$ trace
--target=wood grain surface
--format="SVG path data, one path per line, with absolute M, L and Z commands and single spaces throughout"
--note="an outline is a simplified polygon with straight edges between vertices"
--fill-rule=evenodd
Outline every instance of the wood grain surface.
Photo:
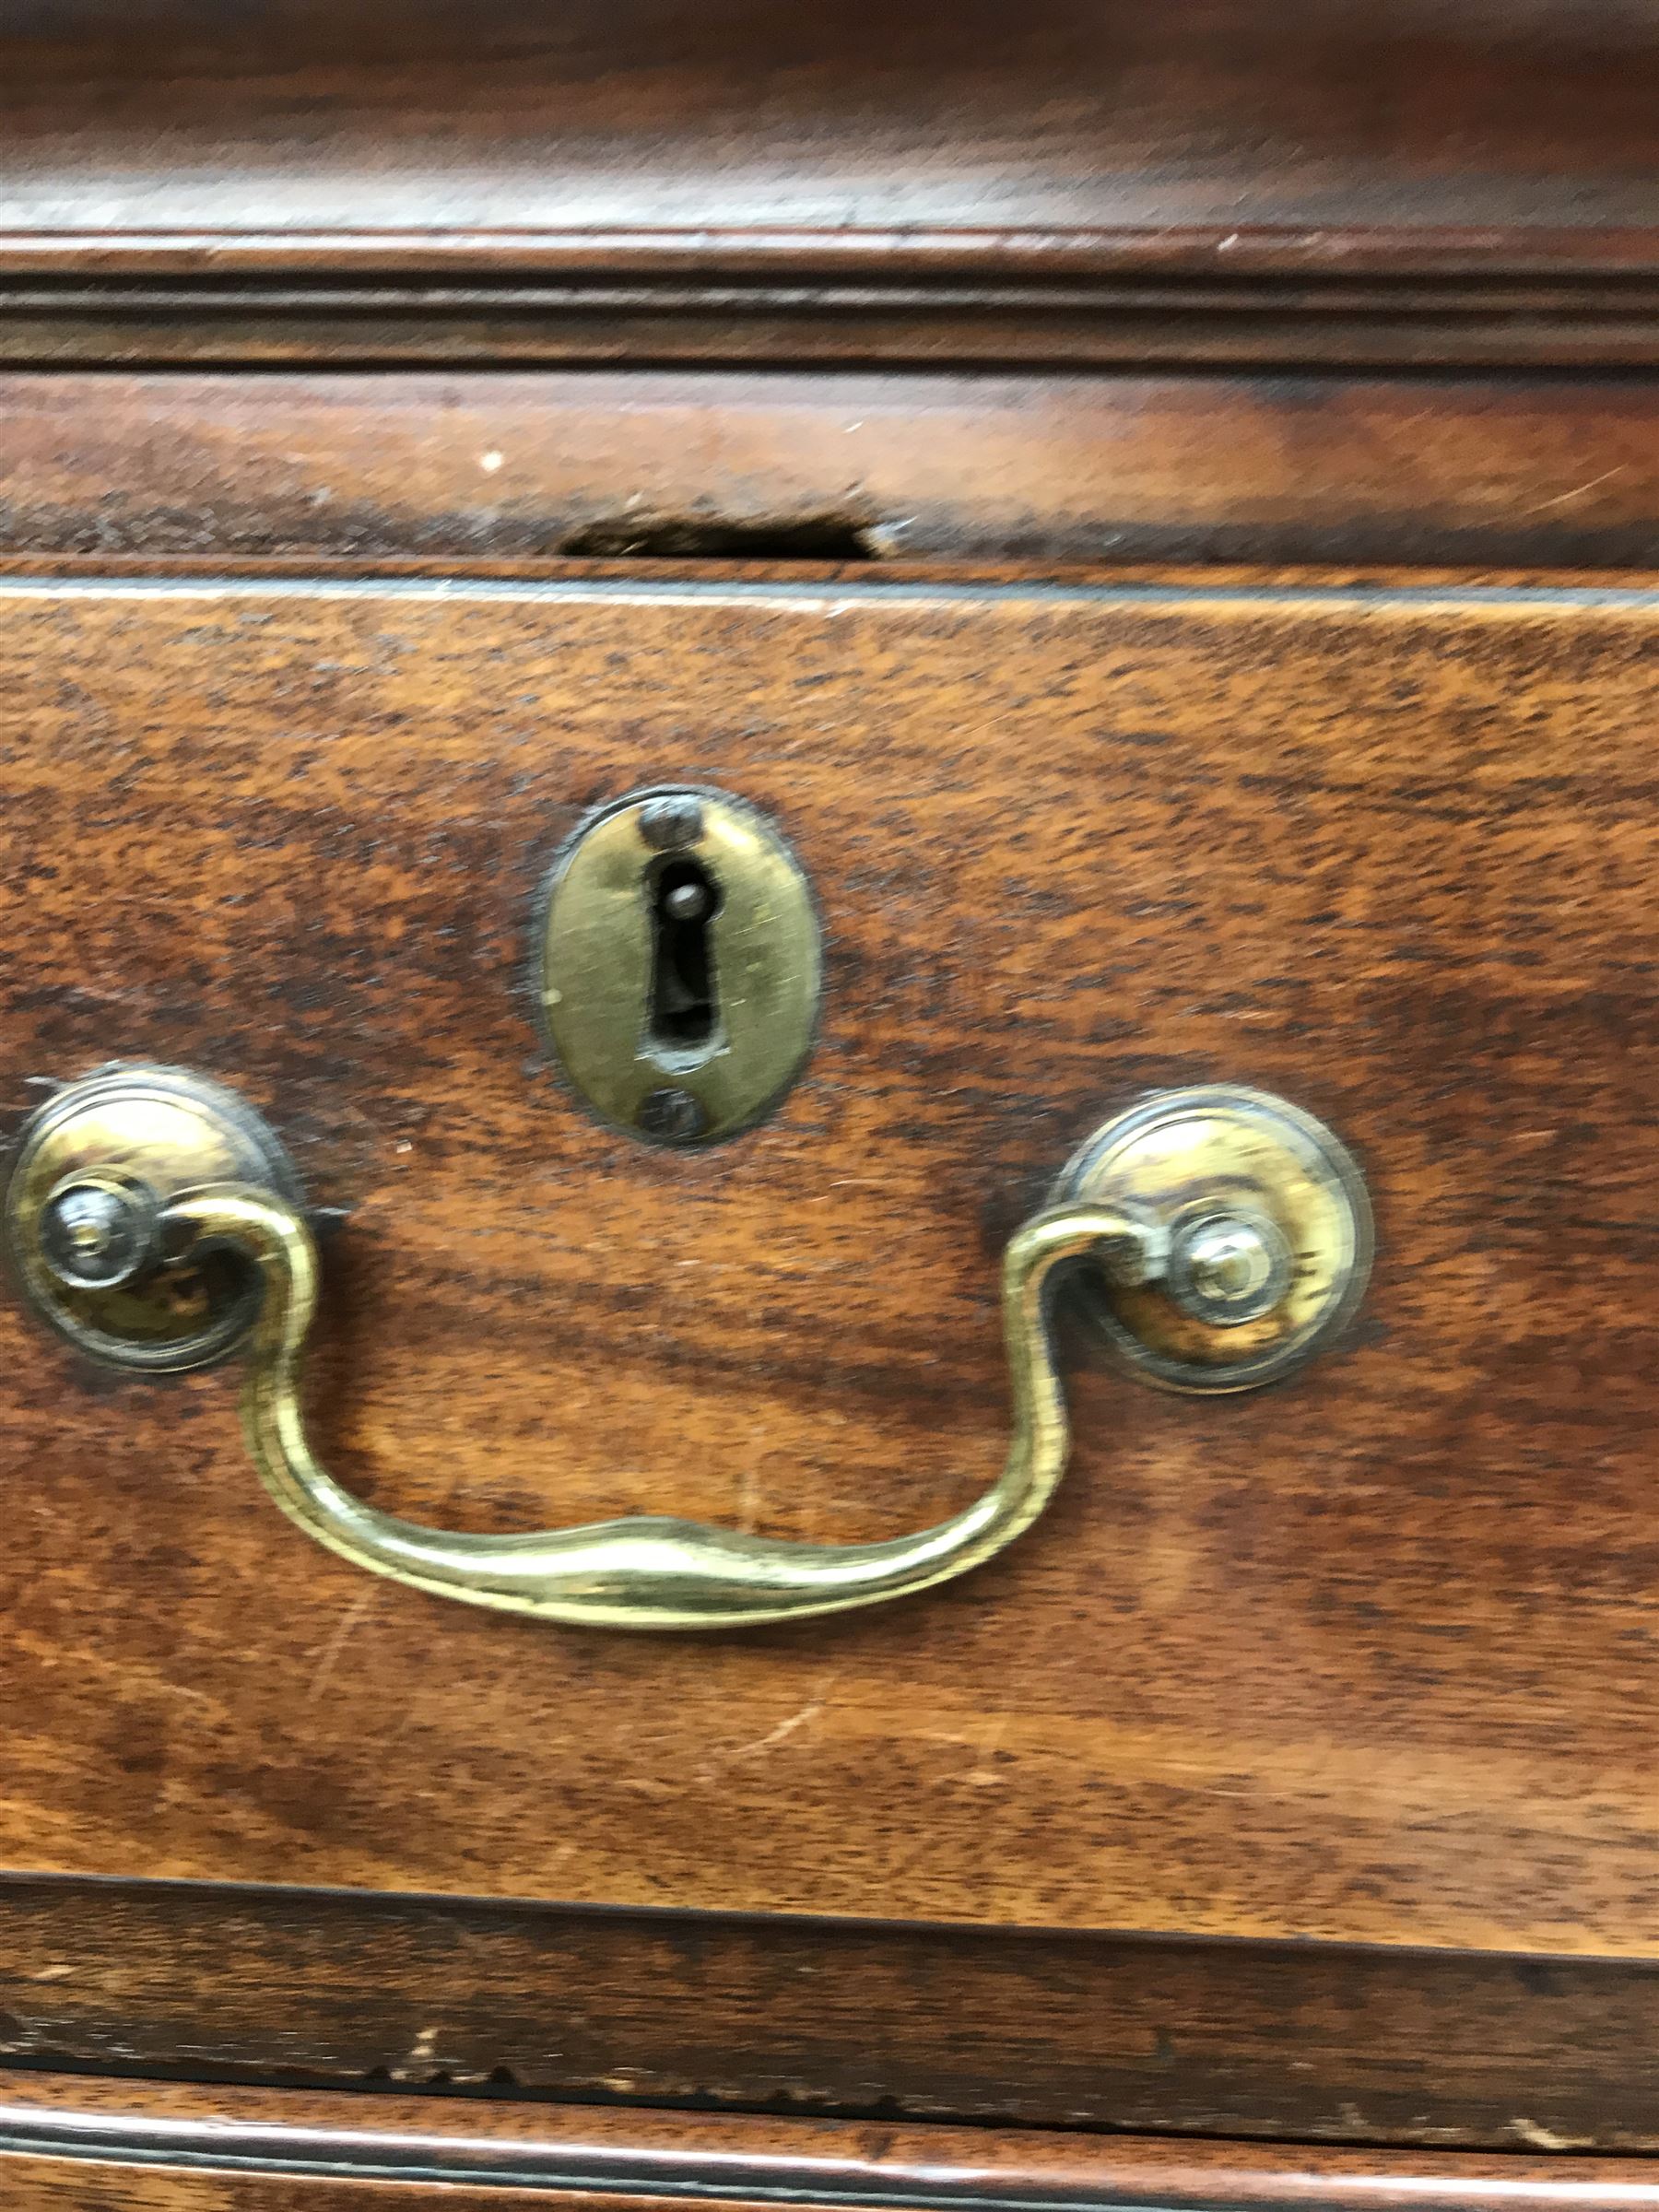
M 1395 377 L 665 371 L 530 374 L 0 374 L 0 551 L 105 558 L 571 559 L 622 555 L 1008 561 L 1197 560 L 1642 564 L 1659 559 L 1659 382 L 1645 376 Z
M 536 2201 L 584 2212 L 652 2212 L 688 2199 L 730 2212 L 741 2207 L 922 2207 L 1039 2212 L 1110 2204 L 1174 2212 L 1249 2212 L 1307 2206 L 1320 2212 L 1390 2212 L 1394 2206 L 1435 2212 L 1547 2212 L 1566 2202 L 1584 2212 L 1649 2212 L 1659 2200 L 1659 2166 L 1647 2160 L 1417 2154 L 1408 2158 L 1323 2149 L 1182 2145 L 1132 2136 L 1101 2140 L 1009 2131 L 902 2126 L 486 2104 L 454 2099 L 210 2089 L 140 2082 L 105 2083 L 16 2073 L 0 2076 L 0 2188 L 8 2206 L 110 2212 L 138 2206 L 159 2212 L 287 2212 L 441 2201 L 461 2209 Z
M 534 2202 L 585 2211 L 657 2212 L 688 2199 L 727 2212 L 782 2204 L 818 2211 L 936 2206 L 959 2212 L 1046 2212 L 1109 2204 L 1180 2212 L 1249 2212 L 1306 2206 L 1323 2212 L 1390 2212 L 1394 2206 L 1437 2212 L 1548 2212 L 1566 2202 L 1583 2212 L 1649 2212 L 1659 2200 L 1659 2166 L 1648 2160 L 1418 2154 L 1408 2158 L 1300 2147 L 1269 2151 L 1236 2144 L 1182 2145 L 1132 2136 L 1103 2139 L 996 2130 L 903 2126 L 487 2104 L 453 2098 L 354 2097 L 283 2090 L 211 2089 L 143 2082 L 107 2083 L 16 2073 L 0 2076 L 0 2189 L 8 2206 L 145 2212 L 322 2212 L 441 2201 L 462 2211 Z
M 147 1387 L 85 1373 L 7 1307 L 0 1434 L 11 1477 L 0 1682 L 7 1712 L 0 1848 L 8 1865 L 749 1909 L 1641 1955 L 1654 1945 L 1650 1322 L 1654 817 L 1649 735 L 1658 597 L 1640 591 L 690 587 L 23 585 L 0 590 L 5 1091 L 20 1113 L 43 1082 L 121 1055 L 174 1059 L 234 1081 L 274 1116 L 318 1206 L 341 1210 L 314 1424 L 337 1471 L 386 1505 L 470 1528 L 661 1510 L 830 1540 L 898 1534 L 964 1502 L 999 1460 L 1006 1414 L 993 1297 L 997 1248 L 1097 1119 L 1144 1087 L 1219 1077 L 1277 1088 L 1329 1119 L 1368 1166 L 1383 1240 L 1375 1287 L 1353 1340 L 1285 1388 L 1213 1406 L 1159 1397 L 1078 1358 L 1077 1465 L 1050 1516 L 1001 1562 L 926 1601 L 768 1636 L 688 1641 L 571 1635 L 484 1617 L 366 1579 L 304 1543 L 260 1495 L 237 1445 L 229 1375 Z M 774 1123 L 695 1159 L 656 1155 L 589 1124 L 546 1068 L 524 990 L 528 919 L 550 853 L 586 805 L 665 775 L 723 782 L 775 815 L 823 900 L 830 961 L 822 1041 Z

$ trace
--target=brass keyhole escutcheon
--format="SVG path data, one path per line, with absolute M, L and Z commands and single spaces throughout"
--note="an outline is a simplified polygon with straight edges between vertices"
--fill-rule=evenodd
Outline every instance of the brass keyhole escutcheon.
M 694 786 L 636 793 L 606 808 L 582 826 L 559 856 L 548 884 L 539 934 L 539 991 L 546 1033 L 571 1087 L 599 1117 L 654 1144 L 686 1147 L 716 1141 L 753 1124 L 779 1101 L 800 1072 L 813 1040 L 821 987 L 821 933 L 807 877 L 781 835 L 756 808 L 728 794 Z

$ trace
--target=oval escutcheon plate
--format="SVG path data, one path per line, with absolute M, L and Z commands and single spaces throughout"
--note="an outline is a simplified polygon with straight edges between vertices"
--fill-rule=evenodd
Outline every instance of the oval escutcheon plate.
M 580 830 L 558 860 L 547 893 L 539 946 L 539 993 L 547 1033 L 571 1086 L 600 1117 L 653 1143 L 684 1146 L 716 1141 L 751 1124 L 780 1099 L 798 1074 L 814 1036 L 821 982 L 820 930 L 807 878 L 783 840 L 758 811 L 726 794 L 679 786 L 636 794 L 602 811 Z

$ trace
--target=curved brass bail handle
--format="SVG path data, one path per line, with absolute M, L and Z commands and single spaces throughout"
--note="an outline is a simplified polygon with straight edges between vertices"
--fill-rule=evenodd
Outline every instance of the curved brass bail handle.
M 282 1510 L 319 1542 L 358 1565 L 436 1594 L 562 1622 L 647 1630 L 715 1629 L 783 1621 L 864 1606 L 923 1590 L 976 1568 L 1019 1536 L 1042 1512 L 1065 1470 L 1070 1431 L 1051 1338 L 1046 1291 L 1057 1268 L 1093 1253 L 1121 1280 L 1147 1280 L 1162 1264 L 1160 1231 L 1120 1206 L 1092 1203 L 1071 1204 L 1031 1218 L 1010 1239 L 1003 1258 L 1003 1313 L 1012 1394 L 1013 1431 L 1001 1477 L 969 1507 L 933 1527 L 890 1541 L 837 1546 L 770 1538 L 665 1517 L 634 1517 L 513 1536 L 453 1533 L 423 1526 L 382 1512 L 350 1494 L 317 1461 L 307 1440 L 300 1402 L 301 1366 L 317 1304 L 317 1250 L 302 1213 L 280 1195 L 245 1184 L 220 1184 L 176 1197 L 163 1211 L 160 1228 L 188 1230 L 197 1245 L 225 1246 L 247 1255 L 257 1269 L 263 1293 L 248 1342 L 241 1418 L 260 1477 Z

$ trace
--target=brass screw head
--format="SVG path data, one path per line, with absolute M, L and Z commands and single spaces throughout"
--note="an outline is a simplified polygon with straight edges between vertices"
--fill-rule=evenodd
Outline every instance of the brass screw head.
M 39 1231 L 41 1254 L 55 1277 L 68 1289 L 112 1289 L 134 1277 L 152 1257 L 155 1207 L 148 1192 L 112 1178 L 89 1176 L 69 1181 L 53 1193 L 43 1210 Z
M 1178 1230 L 1172 1241 L 1169 1276 L 1170 1296 L 1182 1311 L 1213 1325 L 1236 1326 L 1260 1319 L 1281 1301 L 1291 1277 L 1291 1256 L 1281 1233 L 1265 1217 L 1223 1212 L 1191 1220 Z
M 648 1091 L 638 1108 L 637 1124 L 641 1133 L 661 1143 L 684 1145 L 696 1142 L 706 1129 L 706 1116 L 699 1100 L 685 1089 L 666 1087 Z
M 654 851 L 664 852 L 696 845 L 703 835 L 703 809 L 695 795 L 677 793 L 647 803 L 638 817 L 640 836 Z

